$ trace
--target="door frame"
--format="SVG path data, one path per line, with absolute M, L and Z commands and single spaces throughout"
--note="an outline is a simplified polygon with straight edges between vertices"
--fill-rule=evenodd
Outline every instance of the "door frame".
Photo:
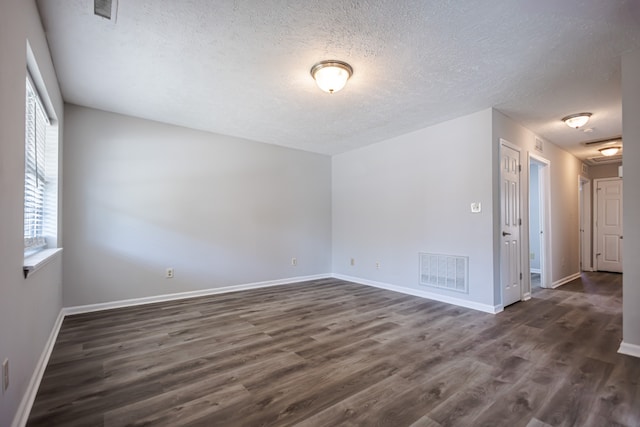
M 592 204 L 591 199 L 592 191 L 591 180 L 583 175 L 578 176 L 580 200 L 579 210 L 580 220 L 579 226 L 580 246 L 580 259 L 581 271 L 594 271 L 593 261 L 592 236 Z
M 500 137 L 499 156 L 500 202 L 500 231 L 502 230 L 503 220 L 502 213 L 503 215 L 502 204 L 503 197 L 502 172 L 502 156 L 503 146 L 518 152 L 520 174 L 518 188 L 518 205 L 520 221 L 519 228 L 519 237 L 518 248 L 520 256 L 517 262 L 520 278 L 520 301 L 528 300 L 530 297 L 530 275 L 525 278 L 523 274 L 523 265 L 529 265 L 522 262 L 524 257 L 522 249 L 523 245 L 522 219 L 523 215 L 522 180 L 522 149 L 518 146 Z M 504 247 L 501 239 L 500 250 L 500 288 L 501 304 L 504 308 L 504 284 L 502 274 L 503 267 L 502 263 Z M 525 284 L 529 286 L 529 292 L 525 292 Z
M 617 177 L 599 178 L 593 179 L 594 196 L 593 201 L 593 240 L 594 242 L 592 251 L 593 267 L 593 271 L 600 271 L 598 268 L 598 258 L 597 254 L 599 242 L 598 241 L 598 194 L 598 182 L 619 180 L 619 181 L 623 182 L 622 177 Z M 621 199 L 623 200 L 624 192 L 623 188 L 621 195 Z
M 532 152 L 528 152 L 528 163 L 529 167 L 528 174 L 528 190 L 530 187 L 530 181 L 531 177 L 530 168 L 531 163 L 536 163 L 539 167 L 539 178 L 540 226 L 542 232 L 541 243 L 541 288 L 552 288 L 552 268 L 551 243 L 552 239 L 551 214 L 551 172 L 551 161 Z M 527 197 L 527 237 L 529 234 L 529 227 L 530 223 L 528 213 L 530 212 L 529 197 Z M 530 270 L 529 260 L 530 248 L 530 242 L 527 240 L 528 245 L 526 254 L 527 266 Z M 529 292 L 531 292 L 530 275 L 529 273 Z

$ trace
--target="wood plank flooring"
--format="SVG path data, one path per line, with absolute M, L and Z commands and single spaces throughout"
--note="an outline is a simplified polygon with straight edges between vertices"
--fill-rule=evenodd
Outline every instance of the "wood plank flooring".
M 554 426 L 640 426 L 640 360 L 616 353 L 621 340 L 621 274 L 591 273 L 556 290 L 536 289 L 531 301 L 515 304 L 496 316 L 424 299 L 332 279 L 71 316 L 64 321 L 29 418 L 28 426 L 407 426 L 420 427 L 469 426 L 549 427 Z

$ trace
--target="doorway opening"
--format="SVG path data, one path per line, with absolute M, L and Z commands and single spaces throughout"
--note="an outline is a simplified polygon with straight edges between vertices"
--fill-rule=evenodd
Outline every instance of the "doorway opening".
M 540 288 L 551 288 L 551 249 L 550 242 L 551 238 L 550 215 L 550 164 L 548 160 L 529 152 L 529 251 L 529 264 L 530 286 L 531 293 Z
M 581 271 L 593 271 L 592 256 L 591 212 L 591 181 L 583 176 L 579 176 L 579 215 L 580 227 L 579 231 L 580 243 L 580 267 Z

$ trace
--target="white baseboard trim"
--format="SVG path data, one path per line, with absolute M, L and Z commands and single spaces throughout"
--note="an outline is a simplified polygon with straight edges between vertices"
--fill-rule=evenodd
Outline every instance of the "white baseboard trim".
M 203 296 L 247 290 L 262 288 L 328 278 L 332 277 L 330 273 L 317 275 L 293 277 L 289 278 L 267 281 L 228 286 L 224 287 L 161 295 L 94 304 L 69 307 L 63 309 L 65 315 L 79 314 L 111 309 L 128 307 L 147 304 L 198 297 Z
M 494 306 L 475 302 L 462 299 L 433 293 L 416 289 L 398 286 L 376 281 L 338 274 L 333 274 L 332 277 L 343 280 L 365 285 L 397 292 L 433 300 L 459 306 L 493 314 L 496 314 L 503 311 L 502 305 Z
M 582 273 L 578 272 L 571 275 L 554 282 L 552 284 L 551 288 L 555 289 L 556 288 L 572 281 L 581 277 L 581 274 Z
M 47 365 L 53 349 L 65 315 L 62 309 L 59 313 L 40 357 L 37 363 L 26 390 L 21 401 L 11 427 L 24 427 L 28 420 L 33 404 Z
M 623 341 L 620 345 L 618 352 L 619 353 L 635 357 L 640 358 L 640 345 L 626 343 Z

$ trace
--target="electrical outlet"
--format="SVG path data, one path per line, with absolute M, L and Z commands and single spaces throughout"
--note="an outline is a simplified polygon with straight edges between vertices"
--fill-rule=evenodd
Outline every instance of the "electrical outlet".
M 9 360 L 5 359 L 2 364 L 2 387 L 3 393 L 8 389 L 9 385 Z
M 167 268 L 165 277 L 168 278 L 173 278 L 174 276 L 174 269 L 172 268 Z
M 355 259 L 353 258 L 350 259 L 350 264 L 351 266 L 355 266 Z
M 291 259 L 291 265 L 293 266 L 297 266 L 297 257 L 296 259 L 295 257 Z
M 379 261 L 376 261 L 375 265 L 376 267 L 376 269 L 380 269 L 380 265 L 381 265 Z

